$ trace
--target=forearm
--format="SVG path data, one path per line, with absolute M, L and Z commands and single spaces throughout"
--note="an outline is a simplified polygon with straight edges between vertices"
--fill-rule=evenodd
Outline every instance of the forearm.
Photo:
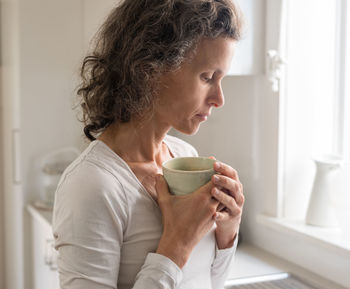
M 168 258 L 173 262 L 180 268 L 182 268 L 186 263 L 188 259 L 193 248 L 188 244 L 184 244 L 179 240 L 178 240 L 176 235 L 170 237 L 164 234 L 163 235 L 159 243 L 156 253 L 164 256 Z
M 215 231 L 216 242 L 217 244 L 218 249 L 224 249 L 231 248 L 233 245 L 238 235 L 238 229 L 236 230 L 231 228 L 227 229 L 225 229 L 217 227 Z

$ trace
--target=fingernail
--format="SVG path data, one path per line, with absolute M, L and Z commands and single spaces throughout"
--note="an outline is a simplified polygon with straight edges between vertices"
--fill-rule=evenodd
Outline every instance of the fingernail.
M 213 178 L 214 183 L 218 183 L 219 181 L 219 177 L 216 175 L 214 175 Z
M 216 169 L 220 169 L 221 166 L 219 162 L 215 162 L 215 165 Z
M 219 195 L 219 190 L 216 188 L 214 188 L 213 191 L 215 195 Z

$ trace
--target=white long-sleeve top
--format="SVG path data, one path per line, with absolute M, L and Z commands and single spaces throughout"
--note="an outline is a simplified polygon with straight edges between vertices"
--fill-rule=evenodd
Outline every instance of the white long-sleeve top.
M 66 169 L 56 190 L 53 221 L 53 232 L 55 240 L 55 247 L 58 251 L 58 266 L 61 289 L 105 289 L 109 288 L 128 289 L 221 289 L 225 281 L 229 265 L 236 249 L 237 239 L 232 249 L 218 250 L 215 239 L 214 228 L 206 234 L 193 250 L 186 265 L 181 269 L 167 257 L 155 253 L 162 233 L 161 212 L 158 205 L 139 181 L 127 164 L 102 141 L 96 140 Z M 196 156 L 197 152 L 191 145 L 175 137 L 166 136 L 164 141 L 174 157 L 187 156 Z

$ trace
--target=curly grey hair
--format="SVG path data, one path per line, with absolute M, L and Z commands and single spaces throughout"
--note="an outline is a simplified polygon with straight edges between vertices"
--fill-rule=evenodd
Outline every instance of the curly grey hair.
M 148 112 L 152 111 L 155 104 L 157 84 L 161 74 L 177 70 L 185 60 L 193 55 L 197 45 L 201 39 L 206 38 L 228 37 L 235 40 L 239 40 L 241 34 L 242 18 L 239 10 L 232 0 L 124 0 L 112 10 L 96 36 L 95 46 L 91 54 L 85 57 L 81 70 L 82 81 L 77 92 L 80 98 L 83 115 L 84 133 L 90 140 L 94 140 L 96 135 L 115 122 L 122 123 L 128 122 L 134 116 L 142 117 Z

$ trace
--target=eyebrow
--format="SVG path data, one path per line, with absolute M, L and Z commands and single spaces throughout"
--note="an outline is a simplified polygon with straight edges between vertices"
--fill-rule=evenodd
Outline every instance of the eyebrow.
M 202 70 L 210 70 L 216 72 L 220 74 L 224 74 L 225 73 L 221 70 L 223 69 L 217 68 L 213 65 L 203 65 L 201 69 Z
M 200 63 L 198 68 L 200 68 L 198 69 L 202 71 L 209 70 L 214 71 L 214 72 L 219 74 L 220 75 L 226 75 L 222 69 L 217 67 L 215 63 L 216 62 L 211 63 L 207 63 L 204 62 Z
M 220 69 L 216 69 L 215 72 L 217 72 L 222 75 L 224 75 L 224 72 Z
M 224 72 L 224 71 L 218 68 L 216 69 L 212 69 L 214 70 L 214 74 L 217 74 L 219 76 L 224 76 L 227 74 L 225 73 Z

